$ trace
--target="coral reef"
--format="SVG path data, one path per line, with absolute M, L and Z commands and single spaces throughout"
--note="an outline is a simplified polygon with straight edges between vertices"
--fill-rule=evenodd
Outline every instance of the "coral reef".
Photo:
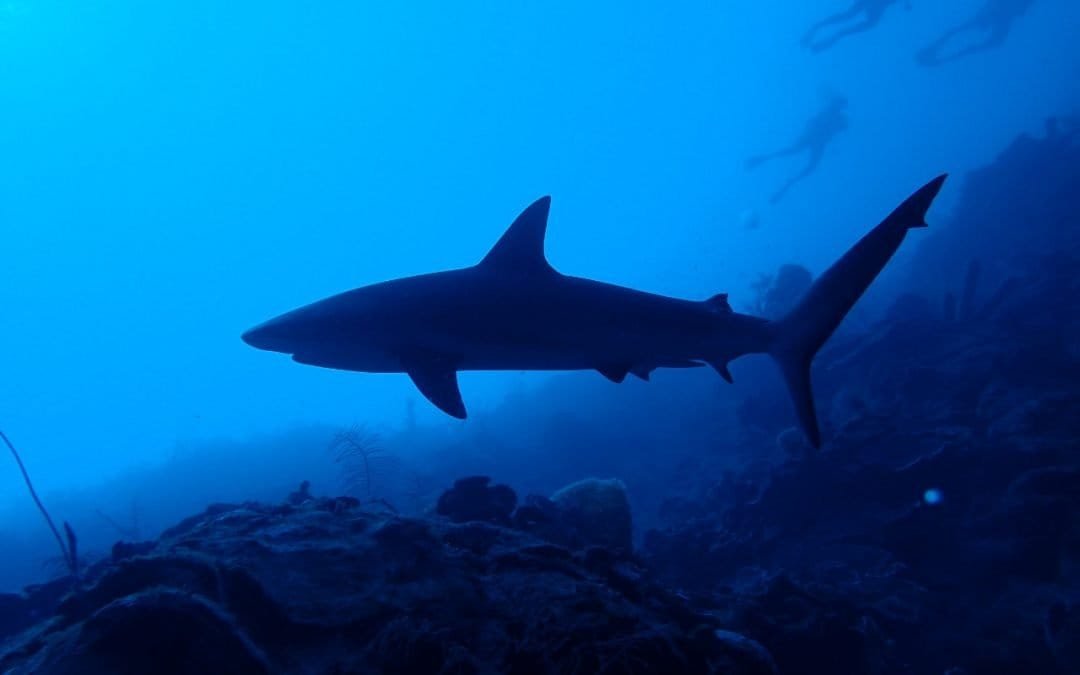
M 517 497 L 512 488 L 504 485 L 490 485 L 490 478 L 485 476 L 475 476 L 457 480 L 452 488 L 443 493 L 439 498 L 436 508 L 437 513 L 455 522 L 479 521 L 507 525 L 517 504 Z
M 780 267 L 775 274 L 761 276 L 751 287 L 754 297 L 749 309 L 753 314 L 772 319 L 780 318 L 789 311 L 809 288 L 813 280 L 811 273 L 805 267 L 795 264 L 785 264 Z
M 625 485 L 618 479 L 601 480 L 593 478 L 580 481 L 564 487 L 551 496 L 551 501 L 563 512 L 563 520 L 577 524 L 576 530 L 582 544 L 602 546 L 618 552 L 631 552 L 633 543 L 632 518 Z
M 1080 594 L 1080 460 L 1075 439 L 1080 438 L 1080 372 L 1074 330 L 1080 311 L 1080 213 L 1074 191 L 1058 190 L 1078 175 L 1059 173 L 1064 156 L 1080 161 L 1080 150 L 1074 140 L 1053 136 L 1040 140 L 1022 137 L 993 165 L 969 178 L 958 214 L 981 214 L 976 257 L 968 250 L 959 299 L 946 300 L 944 313 L 917 292 L 902 295 L 871 330 L 838 335 L 816 363 L 815 379 L 830 440 L 821 453 L 807 452 L 770 412 L 783 402 L 779 394 L 767 391 L 746 405 L 744 419 L 756 426 L 747 443 L 764 455 L 782 455 L 773 465 L 750 465 L 701 486 L 696 497 L 672 500 L 664 511 L 668 522 L 646 534 L 641 554 L 651 570 L 692 597 L 696 605 L 724 616 L 728 626 L 764 644 L 784 673 L 1079 672 L 1077 610 Z M 985 256 L 1019 237 L 1012 200 L 1022 186 L 1039 186 L 1034 212 L 1057 225 L 1023 230 L 1024 243 L 1004 260 Z M 928 243 L 916 265 L 961 248 L 953 232 Z M 984 297 L 978 285 L 989 272 L 1006 280 Z
M 0 671 L 15 673 L 220 672 L 239 673 L 598 673 L 652 672 L 766 674 L 775 672 L 770 655 L 750 639 L 724 631 L 719 619 L 687 608 L 680 598 L 649 582 L 638 567 L 592 548 L 578 553 L 514 529 L 479 521 L 456 523 L 446 519 L 411 519 L 361 510 L 356 500 L 311 498 L 298 505 L 217 505 L 167 531 L 157 543 L 115 549 L 113 558 L 87 569 L 85 586 L 60 600 L 50 618 L 30 625 L 4 625 L 10 639 L 0 654 Z M 0 603 L 5 609 L 16 600 L 5 596 Z M 42 600 L 24 596 L 25 604 Z

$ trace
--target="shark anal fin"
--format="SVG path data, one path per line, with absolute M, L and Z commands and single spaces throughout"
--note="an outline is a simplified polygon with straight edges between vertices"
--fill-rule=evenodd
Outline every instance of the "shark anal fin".
M 644 381 L 649 381 L 653 371 L 659 368 L 693 368 L 705 365 L 697 361 L 672 359 L 641 363 L 628 368 L 622 366 L 616 367 L 604 367 L 596 369 L 613 382 L 621 383 L 629 373 Z
M 692 360 L 665 360 L 657 362 L 655 367 L 666 368 L 677 368 L 681 369 L 688 368 L 695 368 L 704 366 L 705 364 L 701 362 Z
M 457 379 L 457 370 L 448 364 L 441 364 L 437 362 L 413 363 L 407 366 L 406 371 L 416 387 L 430 402 L 447 414 L 458 419 L 465 419 L 467 414 L 460 392 Z
M 649 381 L 651 373 L 654 368 L 653 366 L 636 366 L 629 372 L 644 381 Z
M 622 383 L 631 371 L 631 368 L 624 366 L 600 366 L 597 369 L 603 376 L 615 383 Z

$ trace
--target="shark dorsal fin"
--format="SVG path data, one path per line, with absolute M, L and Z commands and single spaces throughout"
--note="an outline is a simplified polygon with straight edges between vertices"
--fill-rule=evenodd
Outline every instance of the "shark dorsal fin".
M 550 197 L 546 196 L 534 202 L 519 215 L 480 263 L 481 267 L 517 272 L 531 273 L 552 271 L 544 252 L 545 233 L 550 205 Z

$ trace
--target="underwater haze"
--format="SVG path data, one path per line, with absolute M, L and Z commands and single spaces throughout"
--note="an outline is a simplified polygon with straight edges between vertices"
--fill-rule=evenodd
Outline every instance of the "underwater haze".
M 794 38 L 832 3 L 793 3 L 785 11 L 750 4 L 697 3 L 676 10 L 651 3 L 504 7 L 486 3 L 385 8 L 336 5 L 310 9 L 290 3 L 7 3 L 1 19 L 4 273 L 3 400 L 7 428 L 33 450 L 43 486 L 81 484 L 166 455 L 180 441 L 255 433 L 310 422 L 384 421 L 398 425 L 413 391 L 406 378 L 311 370 L 253 352 L 238 340 L 241 330 L 276 313 L 364 283 L 476 263 L 521 208 L 544 193 L 553 195 L 549 259 L 566 272 L 694 299 L 729 290 L 737 301 L 756 274 L 793 259 L 818 270 L 909 188 L 944 170 L 959 172 L 988 158 L 1017 130 L 1038 130 L 1045 116 L 1070 104 L 1080 58 L 1071 42 L 1080 9 L 1065 1 L 1034 8 L 1007 48 L 941 73 L 912 66 L 909 46 L 925 41 L 951 15 L 936 6 L 898 13 L 870 37 L 810 60 Z M 823 89 L 847 92 L 854 121 L 818 176 L 773 210 L 763 196 L 780 177 L 745 173 L 743 158 L 791 137 L 817 106 Z M 467 376 L 463 385 L 482 406 L 497 403 L 510 377 Z M 747 232 L 740 219 L 746 211 L 760 212 L 763 228 Z M 3 494 L 22 489 L 13 479 Z
M 681 646 L 681 666 L 644 646 L 631 661 L 520 660 L 550 651 L 537 632 L 499 658 L 457 637 L 428 661 L 400 660 L 419 640 L 369 631 L 337 672 L 441 672 L 464 649 L 475 672 L 1067 672 L 1080 661 L 1080 548 L 1075 401 L 1080 200 L 1080 4 L 1074 0 L 817 0 L 807 1 L 343 3 L 0 0 L 0 421 L 57 525 L 71 524 L 82 560 L 46 527 L 15 463 L 0 473 L 0 613 L 0 671 L 136 672 L 150 665 L 83 645 L 100 671 L 57 655 L 112 600 L 94 592 L 124 563 L 166 559 L 169 545 L 244 568 L 242 540 L 275 541 L 241 525 L 183 521 L 214 503 L 252 502 L 235 518 L 285 518 L 358 509 L 372 533 L 402 522 L 427 523 L 440 543 L 460 535 L 458 523 L 487 522 L 495 549 L 529 560 L 538 539 L 569 554 L 522 567 L 512 583 L 551 591 L 553 569 L 578 564 L 599 598 L 615 587 L 628 604 L 600 614 L 629 616 Z M 697 302 L 725 292 L 734 311 L 778 320 L 829 266 L 916 190 L 943 172 L 951 175 L 929 214 L 841 325 L 813 367 L 824 448 L 808 449 L 781 375 L 759 355 L 732 363 L 733 386 L 708 367 L 663 369 L 616 385 L 595 372 L 479 371 L 458 376 L 469 419 L 447 417 L 404 373 L 363 373 L 315 367 L 245 345 L 240 335 L 270 318 L 354 287 L 477 264 L 529 203 L 550 194 L 545 255 L 558 272 Z M 252 627 L 244 610 L 207 595 L 248 646 L 238 661 L 192 664 L 190 672 L 335 672 L 277 644 L 308 620 L 280 602 L 291 629 Z M 587 497 L 627 503 L 614 545 L 574 520 L 581 481 L 593 479 Z M 929 639 L 919 626 L 975 625 L 957 607 L 1006 586 L 994 603 L 1001 622 Z M 367 533 L 337 522 L 293 547 L 368 549 Z M 699 659 L 681 612 L 699 612 L 721 641 Z M 19 642 L 64 601 L 65 633 L 40 633 L 34 652 Z M 597 548 L 636 570 L 632 582 L 596 573 Z M 992 557 L 976 587 L 960 589 L 966 573 Z M 430 601 L 394 594 L 401 616 Z M 472 575 L 439 557 L 439 580 L 457 574 Z M 309 601 L 344 591 L 312 582 Z M 522 594 L 484 576 L 491 596 Z M 783 624 L 792 596 L 806 616 Z M 445 610 L 420 631 L 437 638 Z M 272 580 L 253 574 L 270 599 L 277 603 Z M 1005 433 L 994 423 L 1038 417 Z M 159 547 L 116 552 L 115 541 Z M 960 551 L 954 531 L 979 540 Z M 499 626 L 532 621 L 499 613 Z M 792 628 L 804 618 L 816 639 Z M 155 588 L 172 577 L 154 568 Z M 19 591 L 45 582 L 47 594 Z

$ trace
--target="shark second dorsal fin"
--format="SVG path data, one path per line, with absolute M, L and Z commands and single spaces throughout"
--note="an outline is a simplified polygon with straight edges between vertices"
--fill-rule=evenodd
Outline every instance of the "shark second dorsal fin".
M 480 263 L 481 267 L 503 270 L 510 272 L 531 273 L 552 271 L 544 252 L 544 245 L 547 221 L 550 207 L 550 197 L 546 196 L 534 202 L 519 215 Z
M 719 293 L 705 301 L 706 305 L 715 312 L 731 313 L 732 309 L 729 302 L 727 293 Z

